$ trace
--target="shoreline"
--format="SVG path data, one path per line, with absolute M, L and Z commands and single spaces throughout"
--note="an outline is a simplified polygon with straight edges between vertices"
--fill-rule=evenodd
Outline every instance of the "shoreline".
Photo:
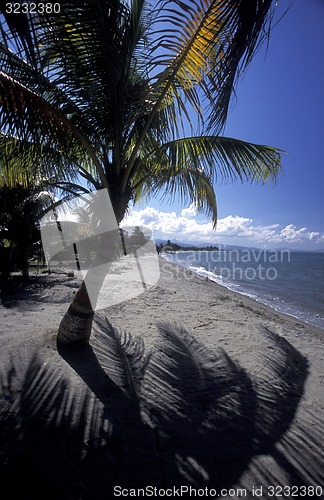
M 249 349 L 261 347 L 262 342 L 259 331 L 265 328 L 275 332 L 286 339 L 302 352 L 309 347 L 310 351 L 307 356 L 313 357 L 317 347 L 324 350 L 324 330 L 293 317 L 280 312 L 247 296 L 228 289 L 224 286 L 202 277 L 183 267 L 160 258 L 161 275 L 157 284 L 143 294 L 126 302 L 114 305 L 98 311 L 99 316 L 107 316 L 110 322 L 119 329 L 142 337 L 147 346 L 154 349 L 159 340 L 157 323 L 164 321 L 182 325 L 207 347 L 221 346 L 223 341 L 225 346 L 239 359 L 240 354 L 244 352 L 244 360 L 251 369 L 253 363 L 253 356 L 249 362 Z M 323 357 L 321 352 L 320 358 L 313 365 L 319 373 L 322 369 Z
M 36 312 L 38 316 L 38 326 L 43 326 L 47 329 L 55 328 L 59 323 L 81 282 L 80 276 L 69 277 L 63 274 L 53 273 L 49 275 L 44 273 L 32 275 L 30 281 L 25 290 L 20 290 L 16 293 L 0 297 L 0 315 L 8 320 L 8 325 L 5 321 L 0 322 L 0 334 L 10 325 L 10 329 L 19 330 L 26 332 L 33 329 L 33 325 L 28 326 L 28 317 L 34 317 Z M 109 313 L 114 317 L 119 308 L 124 309 L 125 304 L 137 303 L 143 300 L 149 307 L 149 297 L 153 295 L 155 303 L 156 299 L 155 289 L 159 289 L 161 281 L 164 288 L 169 283 L 173 289 L 175 284 L 174 278 L 180 280 L 179 285 L 183 286 L 190 283 L 201 285 L 208 303 L 208 294 L 226 297 L 230 297 L 246 308 L 257 314 L 261 313 L 269 318 L 285 322 L 293 327 L 295 326 L 304 330 L 315 337 L 322 343 L 324 342 L 324 329 L 289 314 L 279 311 L 272 307 L 245 294 L 231 289 L 215 281 L 200 275 L 188 268 L 172 262 L 160 256 L 159 261 L 161 274 L 158 283 L 136 297 L 124 300 L 119 303 L 98 309 L 97 313 L 102 314 Z M 11 320 L 11 316 L 22 319 L 17 329 Z M 123 329 L 123 325 L 119 323 L 118 327 Z
M 159 257 L 172 265 L 178 266 L 186 271 L 186 272 L 194 274 L 203 280 L 207 280 L 216 285 L 222 287 L 229 292 L 245 297 L 253 303 L 257 302 L 256 303 L 280 315 L 288 320 L 296 321 L 306 325 L 313 329 L 315 334 L 323 335 L 322 336 L 324 340 L 324 328 L 292 314 L 282 311 L 274 306 L 267 304 L 260 299 L 255 297 L 251 297 L 247 292 L 234 290 L 228 286 L 220 283 L 215 279 L 202 275 L 186 266 L 170 261 L 164 256 Z
M 282 312 L 269 305 L 266 304 L 242 292 L 235 291 L 209 278 L 202 276 L 188 268 L 169 261 L 163 257 L 161 257 L 166 263 L 179 269 L 179 275 L 185 271 L 199 280 L 210 284 L 220 291 L 226 294 L 226 293 L 233 294 L 238 300 L 242 299 L 247 306 L 254 306 L 263 310 L 271 315 L 276 315 L 283 320 L 299 325 L 308 329 L 321 340 L 324 342 L 324 328 L 319 327 L 290 314 Z

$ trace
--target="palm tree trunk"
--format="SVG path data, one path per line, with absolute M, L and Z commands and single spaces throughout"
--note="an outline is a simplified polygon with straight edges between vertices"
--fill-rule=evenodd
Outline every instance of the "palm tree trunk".
M 121 254 L 122 248 L 120 235 L 118 229 L 101 235 L 96 255 L 91 265 L 88 270 L 84 280 L 81 285 L 67 311 L 60 323 L 57 339 L 58 343 L 73 346 L 81 346 L 87 344 L 91 335 L 92 324 L 97 301 L 101 288 L 113 261 Z
M 23 279 L 26 281 L 28 281 L 30 276 L 29 275 L 29 263 L 27 251 L 26 253 L 25 250 L 22 256 L 22 269 Z
M 58 343 L 72 346 L 83 345 L 87 344 L 90 337 L 94 313 L 84 280 L 75 296 L 75 297 L 61 321 L 59 327 L 57 338 Z

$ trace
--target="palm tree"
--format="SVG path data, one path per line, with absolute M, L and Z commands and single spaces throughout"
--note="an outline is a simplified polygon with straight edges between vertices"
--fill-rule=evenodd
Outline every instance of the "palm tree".
M 50 193 L 42 191 L 40 187 L 26 187 L 18 184 L 14 186 L 4 185 L 0 187 L 0 240 L 1 262 L 0 274 L 2 273 L 0 288 L 5 286 L 10 275 L 11 268 L 15 265 L 22 270 L 23 276 L 26 281 L 29 277 L 29 259 L 35 250 L 35 245 L 39 243 L 41 239 L 39 223 L 42 216 L 48 207 L 52 205 L 53 199 Z
M 2 114 L 0 142 L 4 165 L 9 165 L 13 157 L 20 171 L 26 163 L 37 166 L 38 175 L 50 177 L 55 185 L 73 192 L 78 192 L 77 175 L 87 182 L 89 190 L 107 188 L 118 225 L 122 220 L 129 205 L 144 197 L 161 195 L 173 198 L 177 193 L 181 200 L 195 203 L 198 209 L 210 216 L 216 226 L 217 209 L 214 185 L 218 176 L 253 181 L 275 179 L 280 169 L 281 151 L 272 147 L 253 144 L 221 135 L 227 116 L 230 100 L 237 81 L 268 32 L 273 14 L 271 0 L 158 0 L 152 4 L 147 0 L 85 0 L 60 2 L 60 13 L 8 14 L 5 7 L 0 7 L 3 22 L 0 37 L 0 102 Z M 90 336 L 93 312 L 84 282 L 60 325 L 58 336 L 60 342 L 76 344 L 87 342 Z

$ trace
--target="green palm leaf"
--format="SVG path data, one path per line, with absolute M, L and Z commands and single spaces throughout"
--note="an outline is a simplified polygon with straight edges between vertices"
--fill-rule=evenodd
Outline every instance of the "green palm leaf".
M 205 129 L 217 134 L 224 125 L 226 120 L 230 98 L 233 91 L 236 77 L 249 63 L 258 44 L 262 38 L 261 34 L 271 20 L 271 1 L 256 0 L 252 2 L 237 2 L 236 0 L 210 1 L 202 0 L 185 2 L 160 0 L 155 8 L 160 9 L 156 22 L 158 26 L 154 40 L 149 47 L 149 56 L 148 67 L 150 68 L 151 100 L 154 104 L 148 117 L 139 142 L 140 143 L 149 127 L 154 115 L 169 102 L 173 108 L 173 112 L 169 114 L 173 127 L 177 127 L 179 116 L 191 123 L 187 106 L 190 106 Z M 137 154 L 137 148 L 134 149 L 130 164 Z
M 216 220 L 215 194 L 211 194 L 218 177 L 257 181 L 277 177 L 281 151 L 272 148 L 219 137 L 219 132 L 225 122 L 229 102 L 238 74 L 247 66 L 271 22 L 271 0 L 188 0 L 159 0 L 153 5 L 144 0 L 123 1 L 93 0 L 80 3 L 62 2 L 60 14 L 20 15 L 20 21 L 4 14 L 4 7 L 0 9 L 5 18 L 0 33 L 0 64 L 1 149 L 4 153 L 3 166 L 23 171 L 34 168 L 57 180 L 74 183 L 73 169 L 96 187 L 108 187 L 114 205 L 121 198 L 137 200 L 141 194 L 157 194 L 159 189 L 180 193 L 181 198 L 193 200 Z
M 169 193 L 171 198 L 178 193 L 182 201 L 194 202 L 198 209 L 213 217 L 214 226 L 217 220 L 216 198 L 213 189 L 213 185 L 218 178 L 247 180 L 251 182 L 266 181 L 269 177 L 274 181 L 281 169 L 280 162 L 281 152 L 273 147 L 253 144 L 231 138 L 210 136 L 201 136 L 180 139 L 163 144 L 148 154 L 138 163 L 137 173 L 132 175 L 135 183 L 136 199 L 140 199 L 143 196 L 154 196 L 161 192 Z

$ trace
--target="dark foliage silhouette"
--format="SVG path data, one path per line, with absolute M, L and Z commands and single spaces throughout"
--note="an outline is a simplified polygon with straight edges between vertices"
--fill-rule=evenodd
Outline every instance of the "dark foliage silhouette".
M 2 371 L 1 384 L 0 478 L 5 492 L 8 486 L 8 499 L 31 495 L 35 499 L 110 499 L 115 485 L 131 488 L 147 486 L 167 487 L 186 485 L 201 487 L 225 488 L 238 484 L 241 476 L 258 455 L 269 454 L 283 467 L 292 484 L 306 484 L 320 480 L 322 463 L 313 428 L 307 428 L 307 422 L 300 424 L 296 435 L 290 433 L 307 376 L 307 360 L 284 339 L 264 328 L 262 332 L 271 348 L 264 356 L 261 370 L 252 377 L 229 357 L 223 349 L 208 350 L 179 325 L 159 324 L 160 340 L 152 352 L 147 353 L 142 339 L 114 329 L 104 317 L 98 317 L 91 346 L 81 348 L 77 353 L 66 347 L 59 346 L 61 363 L 49 365 L 37 354 L 31 353 L 29 348 L 17 353 Z M 254 472 L 266 482 L 272 479 L 267 471 L 254 464 Z M 324 428 L 322 419 L 318 417 L 317 432 Z M 295 450 L 295 462 L 291 460 Z
M 9 281 L 11 271 L 21 269 L 25 280 L 29 278 L 29 258 L 36 253 L 40 254 L 40 244 L 41 236 L 39 226 L 39 222 L 45 210 L 52 202 L 52 198 L 49 192 L 42 191 L 41 186 L 28 187 L 24 187 L 18 184 L 14 186 L 1 185 L 0 179 L 0 291 L 5 292 L 11 291 L 11 287 Z

